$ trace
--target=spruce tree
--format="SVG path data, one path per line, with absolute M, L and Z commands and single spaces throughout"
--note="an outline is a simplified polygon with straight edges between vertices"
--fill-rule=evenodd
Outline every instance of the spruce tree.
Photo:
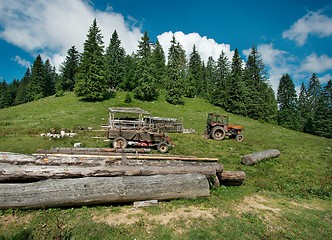
M 174 34 L 171 41 L 171 45 L 168 52 L 168 57 L 167 70 L 168 82 L 166 90 L 167 90 L 166 97 L 166 101 L 170 103 L 175 105 L 184 103 L 183 96 L 184 92 L 183 81 L 185 74 L 186 61 L 185 58 L 185 52 L 180 44 L 176 40 Z
M 327 84 L 323 89 L 319 97 L 318 98 L 316 107 L 314 111 L 313 122 L 313 131 L 315 135 L 321 136 L 329 138 L 332 138 L 332 82 L 330 79 Z
M 45 97 L 46 80 L 45 77 L 45 68 L 42 59 L 40 55 L 38 55 L 35 60 L 32 66 L 30 79 L 28 89 L 28 101 L 37 100 L 42 98 Z
M 134 97 L 137 99 L 149 101 L 156 100 L 159 95 L 156 82 L 153 76 L 152 63 L 151 49 L 148 34 L 146 31 L 140 40 L 137 53 L 137 66 L 135 74 L 136 80 L 137 78 L 138 86 L 134 90 Z
M 165 54 L 162 47 L 159 42 L 158 39 L 153 50 L 152 51 L 152 71 L 153 77 L 158 86 L 158 87 L 163 88 L 165 89 L 166 87 L 165 81 L 166 75 L 166 65 Z
M 102 36 L 98 27 L 96 19 L 95 18 L 92 24 L 87 35 L 87 38 L 84 44 L 84 50 L 82 56 L 81 62 L 79 67 L 78 72 L 75 76 L 75 86 L 74 90 L 77 95 L 78 96 L 91 101 L 101 100 L 105 99 L 108 95 L 108 84 L 107 80 L 105 76 L 105 68 L 103 52 L 103 45 Z
M 320 100 L 322 91 L 320 83 L 318 78 L 316 74 L 314 73 L 313 73 L 309 81 L 309 85 L 307 91 L 307 97 L 308 111 L 306 117 L 305 115 L 305 119 L 304 132 L 311 133 L 309 134 L 314 134 L 314 122 L 313 124 L 315 111 L 317 109 L 319 100 Z
M 0 109 L 5 108 L 11 106 L 10 96 L 9 87 L 5 80 L 2 80 L 0 83 Z
M 57 87 L 56 85 L 57 92 L 62 91 L 72 91 L 74 90 L 75 82 L 75 76 L 78 71 L 79 61 L 79 52 L 77 51 L 75 46 L 73 46 L 67 51 L 67 55 L 65 60 L 60 67 L 60 73 L 59 80 L 57 83 Z
M 230 64 L 228 59 L 224 51 L 222 51 L 217 61 L 215 69 L 215 74 L 216 74 L 213 86 L 212 99 L 212 103 L 216 105 L 220 106 L 224 108 L 227 108 L 228 97 L 228 87 L 230 76 Z M 237 60 L 240 60 L 237 58 L 238 54 L 237 54 L 235 63 L 233 64 L 238 64 Z M 237 69 L 237 66 L 234 66 L 234 69 Z
M 296 130 L 301 130 L 300 118 L 299 113 L 297 107 L 297 96 L 294 83 L 293 83 L 291 78 L 288 74 L 284 74 L 281 78 L 279 83 L 277 95 L 277 101 L 279 109 L 278 108 L 278 113 L 277 120 L 278 124 L 284 127 Z
M 260 55 L 255 46 L 253 46 L 250 54 L 247 61 L 244 73 L 244 77 L 246 88 L 246 109 L 248 110 L 247 115 L 254 119 L 259 119 L 270 122 L 274 122 L 277 115 L 277 103 L 272 88 L 268 85 L 267 80 L 267 71 L 263 62 Z
M 192 98 L 201 95 L 203 87 L 202 74 L 202 63 L 201 58 L 199 54 L 196 49 L 196 45 L 193 45 L 193 49 L 191 54 L 190 54 L 188 66 L 188 74 L 186 83 L 186 87 L 185 96 L 188 97 Z
M 234 52 L 231 65 L 231 72 L 229 80 L 227 85 L 226 86 L 226 91 L 227 101 L 225 104 L 225 108 L 226 110 L 235 114 L 246 116 L 247 112 L 246 106 L 245 101 L 246 103 L 246 98 L 245 91 L 246 91 L 243 79 L 243 77 L 242 60 L 237 49 L 235 49 Z
M 123 90 L 126 91 L 131 91 L 137 87 L 138 85 L 138 83 L 136 81 L 135 75 L 137 64 L 137 59 L 134 53 L 133 55 L 129 55 L 125 56 L 124 63 L 125 74 L 124 77 L 124 81 L 120 82 L 118 87 Z
M 301 131 L 304 131 L 305 133 L 306 126 L 308 126 L 307 121 L 308 123 L 308 119 L 310 119 L 311 113 L 311 106 L 310 108 L 308 93 L 305 84 L 302 82 L 300 89 L 299 97 L 298 102 L 298 108 L 301 120 Z
M 121 42 L 119 38 L 116 30 L 115 30 L 112 35 L 109 45 L 106 50 L 105 58 L 106 64 L 106 71 L 107 77 L 106 77 L 109 83 L 109 87 L 113 89 L 116 89 L 120 83 L 124 81 L 125 75 L 125 58 L 126 54 L 124 49 L 121 45 Z
M 216 104 L 216 102 L 214 98 L 214 93 L 216 90 L 216 68 L 216 64 L 212 56 L 211 55 L 208 59 L 205 69 L 204 74 L 204 79 L 206 88 L 205 91 L 206 91 L 206 95 L 205 97 L 210 103 L 215 104 Z
M 29 101 L 29 98 L 27 92 L 28 92 L 28 88 L 30 83 L 30 78 L 31 76 L 30 69 L 28 68 L 25 73 L 24 77 L 22 79 L 19 83 L 18 90 L 17 88 L 17 93 L 14 101 L 14 105 L 17 105 L 25 103 Z
M 45 70 L 45 82 L 44 95 L 46 96 L 50 96 L 55 94 L 55 87 L 57 80 L 57 74 L 55 70 L 55 67 L 51 65 L 49 59 L 47 59 L 44 66 Z

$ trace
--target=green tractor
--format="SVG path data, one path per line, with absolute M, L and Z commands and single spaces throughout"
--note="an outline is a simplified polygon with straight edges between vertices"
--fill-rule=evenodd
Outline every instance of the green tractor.
M 244 129 L 242 126 L 238 125 L 234 125 L 228 124 L 228 116 L 217 114 L 209 113 L 207 119 L 207 123 L 205 131 L 205 133 L 207 137 L 215 140 L 223 140 L 226 136 L 229 138 L 234 138 L 239 142 L 243 141 L 244 137 L 241 133 Z

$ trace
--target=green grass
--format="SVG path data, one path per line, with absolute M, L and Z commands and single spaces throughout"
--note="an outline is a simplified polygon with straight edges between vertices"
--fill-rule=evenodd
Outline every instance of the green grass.
M 134 100 L 127 105 L 124 101 L 126 93 L 117 93 L 116 97 L 105 101 L 92 103 L 81 101 L 70 92 L 61 98 L 51 97 L 26 104 L 0 110 L 0 151 L 23 153 L 34 153 L 38 149 L 48 149 L 52 147 L 72 147 L 75 142 L 80 142 L 86 147 L 108 147 L 110 143 L 92 137 L 104 137 L 101 125 L 107 123 L 108 115 L 108 107 L 117 106 L 140 107 L 150 112 L 155 116 L 183 118 L 184 126 L 196 130 L 194 134 L 170 134 L 175 145 L 169 154 L 192 155 L 203 157 L 217 157 L 226 170 L 235 170 L 244 171 L 248 177 L 242 187 L 223 187 L 212 189 L 210 197 L 189 200 L 183 199 L 160 203 L 158 207 L 145 208 L 143 216 L 133 211 L 133 215 L 140 219 L 134 223 L 114 225 L 96 221 L 94 217 L 105 213 L 123 216 L 125 211 L 130 211 L 131 206 L 100 206 L 65 209 L 29 210 L 24 211 L 16 210 L 0 211 L 0 239 L 215 239 L 331 239 L 332 233 L 331 186 L 332 140 L 318 137 L 282 128 L 277 126 L 230 114 L 230 123 L 243 125 L 245 129 L 243 133 L 245 140 L 240 143 L 232 139 L 221 141 L 208 140 L 203 137 L 207 112 L 227 113 L 222 109 L 211 105 L 203 99 L 185 99 L 185 106 L 174 106 L 166 103 L 163 95 L 155 102 L 145 102 Z M 208 209 L 214 217 L 207 219 L 202 216 L 186 218 L 180 215 L 166 225 L 152 219 L 157 216 L 163 217 L 184 207 L 190 209 L 182 214 L 190 214 L 192 207 Z M 240 165 L 241 155 L 269 149 L 280 149 L 281 155 L 277 158 L 263 161 L 253 166 Z M 49 132 L 53 128 L 58 130 L 63 129 L 78 133 L 74 138 L 52 139 L 40 137 L 41 133 Z M 81 130 L 91 128 L 92 130 Z

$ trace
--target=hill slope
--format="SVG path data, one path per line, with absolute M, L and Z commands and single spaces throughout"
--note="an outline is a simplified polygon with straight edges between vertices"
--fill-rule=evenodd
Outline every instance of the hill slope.
M 285 206 L 291 208 L 287 199 L 302 199 L 301 201 L 319 202 L 320 211 L 313 213 L 315 217 L 314 223 L 309 223 L 311 218 L 303 207 L 299 212 L 301 220 L 294 215 L 286 215 L 292 221 L 304 221 L 303 224 L 312 224 L 312 232 L 321 231 L 325 237 L 331 234 L 331 228 L 327 227 L 331 222 L 331 212 L 326 208 L 331 197 L 332 140 L 318 137 L 286 129 L 277 126 L 230 114 L 230 123 L 243 125 L 245 129 L 243 133 L 245 140 L 240 143 L 233 140 L 216 141 L 204 139 L 203 134 L 207 113 L 211 112 L 220 113 L 225 113 L 223 109 L 211 105 L 202 99 L 185 99 L 185 106 L 176 106 L 167 104 L 162 96 L 156 102 L 145 102 L 134 100 L 129 104 L 124 103 L 125 93 L 117 93 L 116 97 L 107 101 L 90 103 L 81 101 L 70 92 L 64 96 L 59 98 L 51 97 L 27 104 L 0 110 L 0 151 L 6 151 L 22 153 L 33 153 L 38 149 L 48 149 L 52 147 L 72 147 L 74 142 L 80 142 L 86 147 L 106 147 L 110 144 L 100 139 L 91 137 L 104 136 L 103 131 L 94 131 L 78 130 L 90 128 L 94 130 L 102 130 L 101 125 L 107 123 L 108 113 L 108 107 L 117 106 L 140 107 L 150 112 L 155 116 L 183 118 L 185 128 L 191 128 L 197 131 L 193 134 L 170 134 L 176 147 L 171 150 L 170 154 L 193 155 L 201 157 L 218 157 L 226 170 L 242 170 L 248 175 L 245 185 L 240 187 L 220 188 L 212 191 L 212 196 L 208 200 L 201 202 L 177 200 L 175 204 L 189 205 L 202 204 L 210 208 L 218 206 L 217 209 L 229 209 L 228 213 L 234 213 L 232 207 L 233 201 L 245 201 L 247 196 L 256 193 L 268 196 L 271 202 L 278 203 L 279 207 Z M 268 149 L 279 149 L 281 154 L 278 158 L 265 161 L 253 166 L 245 166 L 240 164 L 241 155 Z M 77 136 L 73 138 L 51 139 L 40 137 L 41 133 L 49 132 L 52 127 L 58 130 L 64 128 L 68 131 L 77 132 Z M 240 224 L 244 221 L 252 221 L 255 227 L 259 226 L 263 215 L 241 215 L 241 218 L 222 220 L 225 226 L 232 227 L 229 221 Z M 254 238 L 271 237 L 268 229 L 264 228 L 261 233 L 253 233 L 251 228 L 242 230 Z M 281 238 L 286 238 L 297 235 L 300 229 L 290 225 L 284 227 L 292 232 L 290 236 L 284 234 L 284 230 L 278 230 Z M 202 226 L 200 232 L 191 232 L 191 226 L 187 229 L 194 237 L 206 232 Z M 221 228 L 219 219 L 211 225 Z M 166 203 L 163 207 L 169 211 L 172 205 Z M 170 230 L 170 238 L 177 236 Z M 316 224 L 325 220 L 327 225 Z M 275 224 L 283 223 L 282 217 Z M 242 236 L 242 232 L 234 238 Z

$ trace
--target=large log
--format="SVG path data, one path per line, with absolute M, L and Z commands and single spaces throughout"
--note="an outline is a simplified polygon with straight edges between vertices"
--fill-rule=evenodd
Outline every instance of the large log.
M 88 167 L 78 166 L 65 166 L 31 165 L 15 165 L 3 163 L 0 163 L 0 182 L 4 183 L 23 182 L 29 182 L 42 180 L 51 178 L 55 179 L 68 178 L 79 178 L 95 176 L 101 177 L 128 176 L 145 176 L 156 175 L 179 174 L 184 174 L 191 173 L 202 174 L 209 178 L 216 175 L 218 173 L 222 172 L 222 165 L 218 164 L 206 164 L 204 165 L 200 164 L 196 165 L 192 164 L 183 164 L 173 163 L 159 164 L 158 166 L 136 165 L 121 165 L 99 166 Z
M 104 204 L 124 202 L 130 202 L 154 199 L 159 200 L 167 200 L 179 198 L 191 198 L 209 196 L 209 185 L 206 177 L 201 174 L 173 174 L 171 175 L 137 176 L 113 177 L 93 177 L 73 179 L 63 179 L 59 180 L 51 179 L 32 183 L 10 184 L 0 184 L 0 209 L 17 208 L 42 208 L 68 206 L 74 206 L 96 204 Z
M 145 148 L 52 148 L 48 150 L 37 150 L 37 153 L 42 154 L 53 154 L 57 153 L 70 154 L 83 154 L 104 155 L 108 155 L 122 153 L 148 153 L 152 150 L 151 149 Z
M 222 185 L 229 186 L 238 186 L 242 185 L 246 178 L 246 174 L 244 172 L 240 171 L 222 171 L 221 176 L 220 184 Z
M 243 156 L 241 162 L 245 165 L 252 165 L 263 160 L 269 159 L 271 158 L 275 158 L 279 156 L 280 155 L 280 151 L 276 149 L 270 149 L 272 150 L 268 150 L 245 155 Z

